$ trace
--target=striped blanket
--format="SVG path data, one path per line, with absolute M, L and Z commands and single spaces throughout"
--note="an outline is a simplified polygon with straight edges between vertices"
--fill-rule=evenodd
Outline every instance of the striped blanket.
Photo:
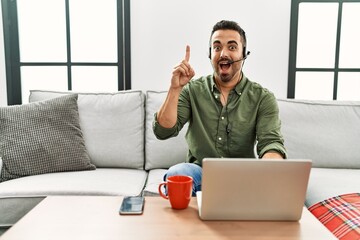
M 346 194 L 334 197 L 315 204 L 309 207 L 309 211 L 315 216 L 339 239 L 344 240 L 356 240 L 360 239 L 360 193 L 354 193 L 350 194 Z

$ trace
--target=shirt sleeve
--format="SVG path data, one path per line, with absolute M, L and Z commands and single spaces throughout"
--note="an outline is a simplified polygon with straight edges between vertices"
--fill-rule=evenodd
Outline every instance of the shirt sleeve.
M 155 135 L 158 139 L 163 140 L 173 137 L 177 136 L 185 124 L 188 120 L 190 115 L 190 101 L 188 89 L 187 84 L 183 89 L 179 97 L 178 109 L 177 114 L 177 123 L 171 128 L 166 128 L 160 125 L 157 120 L 157 113 L 154 114 L 153 129 L 153 131 Z
M 170 128 L 165 128 L 160 125 L 157 120 L 157 113 L 155 113 L 154 116 L 153 127 L 153 131 L 156 137 L 161 140 L 167 139 L 176 135 L 177 135 L 176 130 L 176 124 L 174 127 Z
M 284 141 L 283 137 L 281 133 L 281 122 L 279 118 L 279 110 L 277 102 L 275 97 L 272 93 L 268 92 L 261 101 L 260 106 L 258 110 L 258 117 L 256 129 L 257 133 L 257 142 L 258 140 L 257 149 L 257 153 L 260 158 L 268 151 L 275 151 L 283 155 L 284 158 L 287 158 L 287 154 L 286 150 L 284 146 Z

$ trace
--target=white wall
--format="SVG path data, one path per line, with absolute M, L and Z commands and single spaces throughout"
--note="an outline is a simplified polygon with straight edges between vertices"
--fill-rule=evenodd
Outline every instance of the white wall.
M 131 0 L 131 7 L 132 89 L 168 90 L 172 68 L 183 59 L 185 52 L 185 47 L 188 43 L 191 47 L 191 55 L 190 62 L 196 72 L 196 77 L 213 73 L 208 56 L 209 37 L 214 24 L 220 20 L 224 19 L 237 21 L 246 31 L 248 43 L 247 47 L 251 53 L 244 66 L 244 72 L 251 80 L 257 82 L 270 89 L 277 97 L 286 98 L 287 92 L 289 41 L 291 1 L 287 0 L 224 0 L 220 1 L 216 0 Z
M 248 42 L 248 49 L 251 53 L 244 66 L 244 72 L 251 80 L 259 83 L 273 91 L 277 97 L 286 98 L 287 88 L 290 20 L 291 1 L 287 0 L 224 0 L 220 1 L 216 0 L 131 0 L 131 8 L 132 88 L 144 90 L 168 90 L 172 68 L 183 59 L 186 45 L 191 45 L 191 63 L 196 72 L 196 77 L 211 74 L 212 70 L 208 56 L 208 48 L 210 33 L 214 24 L 220 20 L 225 19 L 237 21 L 246 31 Z M 0 106 L 7 104 L 6 91 L 4 49 L 0 47 Z M 0 17 L 0 46 L 5 46 L 3 42 L 2 17 Z
M 0 3 L 0 106 L 6 106 L 7 104 L 6 82 L 5 62 L 4 47 L 3 29 L 2 12 L 2 8 Z

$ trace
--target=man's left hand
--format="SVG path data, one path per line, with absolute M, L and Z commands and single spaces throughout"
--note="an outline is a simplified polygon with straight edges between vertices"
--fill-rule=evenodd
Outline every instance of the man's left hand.
M 268 151 L 270 152 L 266 152 L 262 157 L 262 159 L 283 159 L 283 158 L 282 154 L 279 153 L 274 151 Z

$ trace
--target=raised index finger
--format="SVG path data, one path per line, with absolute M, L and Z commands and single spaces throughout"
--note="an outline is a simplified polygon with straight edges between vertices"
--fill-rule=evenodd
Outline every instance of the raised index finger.
M 190 58 L 190 46 L 188 45 L 187 44 L 186 49 L 185 60 L 188 62 Z

